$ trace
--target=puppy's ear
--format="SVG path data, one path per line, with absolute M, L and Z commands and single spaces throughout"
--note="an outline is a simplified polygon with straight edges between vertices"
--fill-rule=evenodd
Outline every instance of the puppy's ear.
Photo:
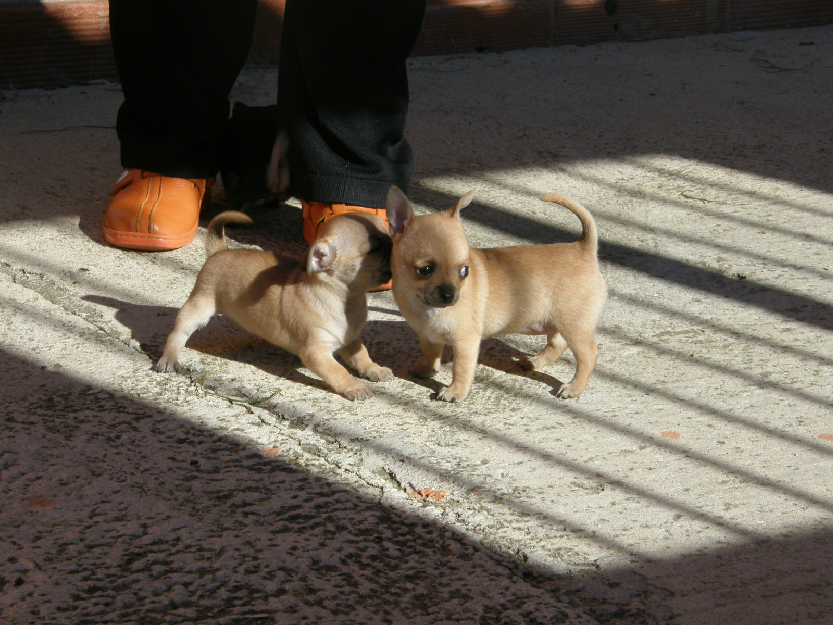
M 405 195 L 398 187 L 392 186 L 389 191 L 386 200 L 386 216 L 389 223 L 390 236 L 395 239 L 397 236 L 401 236 L 413 218 L 414 214 L 412 208 Z
M 325 240 L 318 240 L 313 243 L 306 253 L 306 271 L 310 274 L 327 270 L 332 267 L 335 256 L 335 250 L 331 244 Z
M 474 195 L 474 191 L 470 191 L 463 196 L 451 207 L 444 212 L 450 217 L 459 219 L 459 211 L 469 205 L 472 200 Z

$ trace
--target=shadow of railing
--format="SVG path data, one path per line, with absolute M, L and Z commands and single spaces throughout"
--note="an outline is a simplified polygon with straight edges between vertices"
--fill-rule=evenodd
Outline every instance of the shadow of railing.
M 479 435 L 492 441 L 578 475 L 598 478 L 642 499 L 745 535 L 748 531 L 716 517 L 710 517 L 688 505 L 633 486 L 611 474 L 592 469 L 506 435 L 497 433 L 477 423 L 478 416 L 457 416 L 446 411 L 422 406 L 420 418 L 440 422 L 462 432 Z M 680 456 L 723 475 L 734 475 L 748 482 L 799 500 L 804 504 L 821 507 L 833 512 L 833 503 L 803 490 L 756 474 L 740 467 L 633 429 L 597 415 L 578 404 L 561 404 L 567 412 L 596 427 Z M 781 445 L 789 445 L 822 456 L 833 457 L 830 447 L 796 437 L 712 405 L 707 400 L 682 397 L 656 385 L 647 384 L 600 366 L 595 375 L 622 386 L 634 388 L 683 406 L 692 411 L 763 435 Z M 211 338 L 198 341 L 212 353 L 261 368 L 270 375 L 278 376 L 294 383 L 309 384 L 321 389 L 315 381 L 298 372 L 300 360 L 288 354 L 281 358 L 280 370 L 274 370 L 274 361 L 222 339 L 215 333 Z M 145 307 L 91 295 L 86 301 L 117 309 L 117 320 L 131 324 L 131 334 L 135 337 L 148 336 L 149 327 L 155 337 L 164 337 L 172 324 L 175 310 L 156 307 Z M 489 382 L 525 405 L 536 402 L 550 407 L 554 399 L 518 389 L 509 376 Z M 411 458 L 411 462 L 439 478 L 448 479 L 471 490 L 475 487 L 493 496 L 497 495 L 484 483 L 473 484 L 464 474 L 439 472 L 435 467 Z M 376 397 L 389 404 L 395 413 L 399 396 L 387 392 L 384 387 L 376 387 Z M 362 445 L 394 457 L 398 451 L 371 441 Z M 724 375 L 745 377 L 742 373 L 700 362 L 699 367 L 716 368 Z M 372 335 L 384 342 L 386 333 L 378 322 L 373 322 Z M 275 351 L 274 347 L 256 339 L 256 351 Z M 644 345 L 648 350 L 677 353 L 657 345 Z M 377 354 L 382 362 L 392 363 L 391 354 Z M 160 315 L 169 318 L 165 328 L 158 327 Z M 537 509 L 534 514 L 547 516 L 546 512 Z M 536 377 L 536 373 L 519 375 Z M 819 400 L 801 396 L 812 402 Z M 405 371 L 396 371 L 400 375 L 406 375 Z M 342 433 L 334 432 L 336 439 Z M 780 392 L 790 392 L 784 387 Z
M 833 330 L 833 306 L 822 300 L 815 299 L 749 279 L 740 280 L 693 264 L 626 245 L 608 242 L 602 233 L 599 245 L 600 260 L 659 279 L 748 306 L 752 306 L 826 330 Z M 466 210 L 465 220 L 502 231 L 506 234 L 538 244 L 575 240 L 575 235 L 553 226 L 548 222 L 509 212 L 499 207 L 491 206 L 475 199 Z M 424 188 L 415 188 L 412 196 L 429 206 L 445 208 L 452 205 L 458 197 Z
M 58 600 L 65 614 L 123 622 L 165 605 L 168 616 L 247 619 L 312 614 L 321 622 L 350 612 L 353 622 L 373 622 L 381 615 L 407 614 L 410 622 L 436 622 L 441 618 L 468 618 L 479 612 L 499 616 L 522 608 L 529 623 L 563 622 L 567 616 L 609 617 L 614 593 L 621 623 L 634 623 L 665 609 L 692 623 L 690 609 L 702 620 L 705 614 L 742 606 L 746 615 L 733 618 L 742 625 L 783 622 L 758 613 L 756 605 L 778 596 L 779 614 L 790 613 L 795 622 L 826 605 L 825 593 L 811 594 L 829 586 L 830 531 L 775 540 L 657 493 L 640 490 L 623 480 L 549 454 L 543 459 L 706 523 L 719 526 L 747 544 L 696 556 L 652 561 L 638 557 L 631 576 L 611 570 L 560 577 L 540 577 L 541 572 L 475 544 L 450 526 L 380 505 L 375 498 L 296 469 L 294 449 L 255 449 L 189 422 L 192 418 L 52 372 L 2 351 L 0 370 L 24 372 L 43 391 L 33 395 L 22 386 L 8 396 L 17 406 L 4 414 L 4 505 L 0 515 L 0 536 L 6 546 L 0 572 L 5 588 L 2 604 L 13 625 L 19 622 L 12 614 L 42 612 Z M 613 550 L 633 553 L 594 528 L 577 525 L 566 516 L 495 492 L 481 495 L 493 504 L 541 518 Z M 774 586 L 758 576 L 764 561 L 767 573 L 788 576 Z M 101 588 L 111 589 L 131 601 L 102 601 Z M 456 418 L 454 427 L 482 429 L 470 419 Z M 683 453 L 674 444 L 645 438 L 672 453 Z M 33 531 L 24 534 L 12 519 L 26 518 Z M 542 452 L 517 441 L 506 442 L 536 456 Z M 758 484 L 779 489 L 783 486 L 751 476 Z M 825 505 L 802 493 L 793 493 L 812 505 Z M 471 479 L 468 484 L 474 496 L 483 483 Z M 443 584 L 436 586 L 436 571 L 443 571 Z M 466 484 L 466 475 L 453 475 L 456 482 Z M 720 601 L 709 599 L 719 587 Z M 719 467 L 737 475 L 737 467 Z M 26 590 L 37 583 L 38 594 Z
M 381 506 L 375 498 L 298 469 L 294 449 L 276 449 L 267 454 L 189 422 L 177 414 L 126 396 L 115 395 L 63 374 L 44 371 L 5 352 L 0 352 L 0 371 L 24 371 L 41 392 L 6 395 L 17 407 L 3 414 L 2 466 L 4 503 L 0 512 L 0 584 L 3 588 L 0 609 L 8 625 L 28 623 L 34 613 L 47 621 L 56 612 L 76 623 L 91 619 L 114 623 L 148 619 L 150 614 L 163 610 L 166 619 L 185 618 L 195 621 L 228 619 L 232 622 L 301 622 L 306 617 L 318 622 L 340 622 L 349 613 L 351 622 L 373 622 L 405 613 L 412 624 L 464 619 L 478 613 L 501 614 L 522 605 L 544 623 L 574 609 L 518 576 L 514 562 L 502 559 L 453 530 L 419 516 Z M 443 571 L 443 583 L 437 586 L 436 571 Z

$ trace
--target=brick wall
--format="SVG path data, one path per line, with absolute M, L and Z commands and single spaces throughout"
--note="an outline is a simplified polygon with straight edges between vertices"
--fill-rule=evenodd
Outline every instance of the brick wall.
M 570 44 L 582 45 L 610 41 L 630 41 L 752 29 L 789 28 L 833 23 L 833 0 L 429 0 L 426 16 L 414 55 L 465 53 L 478 50 L 501 51 L 518 48 Z M 116 78 L 109 38 L 108 4 L 106 0 L 66 1 L 0 0 L 0 91 L 12 88 L 53 87 Z M 281 17 L 285 0 L 260 0 L 257 23 L 250 59 L 251 64 L 275 64 L 278 59 Z

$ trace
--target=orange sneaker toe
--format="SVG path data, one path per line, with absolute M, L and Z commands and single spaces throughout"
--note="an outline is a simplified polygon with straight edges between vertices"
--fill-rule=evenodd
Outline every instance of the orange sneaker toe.
M 190 243 L 195 238 L 201 206 L 210 202 L 210 192 L 211 180 L 174 178 L 136 169 L 128 169 L 123 172 L 111 193 L 112 198 L 105 212 L 103 228 L 105 240 L 111 244 L 123 248 L 152 251 L 177 249 Z

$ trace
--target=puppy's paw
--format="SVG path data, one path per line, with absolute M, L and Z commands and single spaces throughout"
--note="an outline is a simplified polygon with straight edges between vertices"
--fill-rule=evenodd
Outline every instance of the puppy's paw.
M 451 403 L 459 402 L 465 399 L 468 395 L 469 389 L 464 389 L 453 383 L 449 387 L 443 388 L 438 394 L 437 399 Z
M 583 389 L 579 390 L 575 389 L 572 384 L 567 383 L 561 386 L 558 391 L 555 392 L 555 396 L 562 399 L 574 399 L 579 397 Z
M 365 384 L 358 382 L 356 384 L 344 390 L 341 394 L 347 399 L 351 401 L 364 400 L 370 397 L 373 393 L 372 389 Z
M 180 365 L 178 361 L 165 358 L 163 355 L 153 369 L 158 372 L 180 372 Z
M 389 380 L 394 377 L 393 371 L 389 368 L 380 366 L 375 364 L 363 372 L 364 377 L 375 382 L 381 382 Z
M 410 373 L 420 378 L 429 378 L 436 374 L 439 368 L 432 364 L 428 364 L 421 362 L 411 368 Z

